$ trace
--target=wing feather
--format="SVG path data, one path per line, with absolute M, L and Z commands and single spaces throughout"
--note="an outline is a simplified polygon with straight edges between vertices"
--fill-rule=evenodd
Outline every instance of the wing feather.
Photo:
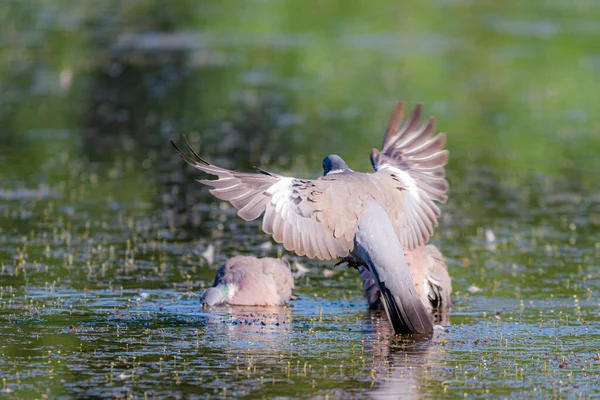
M 284 177 L 259 169 L 257 173 L 244 173 L 226 169 L 209 164 L 190 149 L 194 158 L 185 154 L 173 143 L 182 158 L 196 169 L 217 176 L 215 180 L 201 179 L 201 183 L 213 187 L 210 191 L 215 197 L 229 202 L 238 209 L 238 215 L 248 221 L 258 219 L 263 213 L 262 229 L 273 236 L 274 240 L 283 244 L 286 249 L 311 258 L 329 259 L 347 255 L 354 247 L 353 239 L 357 228 L 357 215 L 361 214 L 362 203 L 358 201 L 347 202 L 339 200 L 342 193 L 348 193 L 348 180 L 323 177 L 316 180 L 307 180 Z M 341 208 L 335 204 L 343 204 Z M 367 179 L 361 175 L 362 180 Z
M 257 219 L 264 211 L 269 200 L 268 196 L 260 196 L 256 195 L 251 201 L 242 208 L 239 209 L 238 213 L 243 219 L 247 221 L 251 221 Z
M 427 265 L 427 271 L 428 273 L 426 279 L 430 287 L 430 290 L 428 294 L 429 299 L 433 307 L 441 309 L 442 311 L 450 308 L 452 304 L 451 296 L 452 290 L 451 281 L 444 258 L 439 250 L 434 245 L 426 245 L 423 250 Z
M 445 165 L 448 159 L 448 152 L 444 148 L 446 141 L 444 133 L 433 137 L 436 119 L 430 118 L 421 128 L 422 106 L 417 105 L 406 123 L 402 125 L 404 103 L 398 103 L 391 118 L 381 152 L 374 149 L 371 155 L 371 160 L 376 172 L 372 174 L 350 172 L 321 177 L 315 180 L 299 179 L 281 176 L 258 168 L 256 173 L 247 173 L 230 170 L 213 165 L 200 158 L 185 140 L 192 156 L 186 155 L 172 142 L 182 158 L 196 169 L 218 177 L 214 180 L 201 179 L 201 183 L 213 187 L 210 191 L 215 197 L 229 202 L 238 209 L 238 215 L 248 221 L 257 219 L 264 214 L 262 229 L 287 249 L 313 258 L 328 259 L 347 255 L 353 249 L 358 220 L 362 214 L 364 202 L 371 197 L 384 207 L 393 224 L 400 242 L 405 249 L 410 250 L 425 244 L 433 233 L 441 212 L 435 202 L 446 202 L 448 185 L 445 179 Z
M 373 149 L 371 156 L 371 162 L 377 174 L 385 172 L 393 176 L 395 180 L 387 180 L 387 184 L 398 188 L 396 199 L 392 201 L 400 211 L 393 219 L 398 236 L 402 244 L 410 250 L 427 242 L 438 222 L 440 211 L 435 202 L 445 203 L 447 199 L 448 184 L 445 178 L 445 166 L 448 160 L 448 151 L 444 149 L 446 142 L 446 135 L 442 133 L 435 135 L 435 118 L 431 117 L 421 127 L 422 107 L 419 103 L 403 126 L 397 119 L 402 116 L 404 107 L 399 103 L 393 112 L 381 151 Z M 392 215 L 389 210 L 394 205 L 388 205 L 388 214 Z M 390 132 L 393 127 L 396 132 Z

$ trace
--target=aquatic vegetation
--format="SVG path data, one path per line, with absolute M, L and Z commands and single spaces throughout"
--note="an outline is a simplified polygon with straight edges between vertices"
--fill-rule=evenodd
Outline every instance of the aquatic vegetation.
M 262 2 L 253 7 L 239 7 L 227 2 L 142 1 L 97 3 L 12 2 L 1 10 L 0 97 L 0 396 L 20 398 L 224 398 L 243 397 L 350 398 L 402 393 L 410 398 L 484 397 L 594 398 L 600 394 L 599 276 L 600 242 L 599 142 L 596 32 L 600 9 L 594 2 L 576 1 L 577 6 L 552 1 L 485 3 L 429 0 L 408 6 L 389 1 L 306 7 L 296 1 Z M 453 280 L 454 302 L 451 325 L 435 330 L 432 339 L 390 338 L 390 328 L 381 312 L 367 310 L 357 272 L 289 255 L 300 300 L 281 308 L 203 308 L 189 292 L 199 293 L 212 283 L 216 270 L 228 257 L 241 253 L 277 257 L 286 254 L 254 225 L 241 222 L 230 206 L 212 201 L 172 152 L 167 139 L 184 133 L 217 164 L 240 169 L 257 165 L 299 176 L 318 177 L 322 155 L 335 150 L 356 170 L 369 170 L 368 150 L 379 145 L 391 105 L 399 98 L 428 103 L 448 133 L 450 197 L 432 242 L 443 251 Z

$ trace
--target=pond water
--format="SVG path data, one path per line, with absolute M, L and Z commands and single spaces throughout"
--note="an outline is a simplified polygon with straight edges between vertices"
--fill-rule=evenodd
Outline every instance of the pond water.
M 0 398 L 426 398 L 459 397 L 595 398 L 600 396 L 600 186 L 598 182 L 600 167 L 600 79 L 600 3 L 582 0 L 567 3 L 550 0 L 488 2 L 429 0 L 420 2 L 370 1 L 305 3 L 300 1 L 221 2 L 132 0 L 96 3 L 61 1 L 6 2 L 0 8 L 0 377 Z M 193 180 L 204 176 L 186 167 L 167 142 L 187 134 L 199 153 L 216 164 L 248 171 L 254 165 L 292 176 L 317 177 L 325 154 L 339 153 L 354 170 L 368 171 L 370 148 L 380 145 L 394 101 L 423 102 L 426 115 L 436 115 L 439 129 L 448 133 L 450 196 L 432 242 L 443 251 L 453 280 L 454 302 L 450 325 L 436 329 L 431 338 L 394 337 L 384 315 L 367 309 L 356 271 L 288 253 L 261 231 L 257 223 L 246 223 Z M 282 308 L 202 308 L 197 298 L 225 259 L 236 254 L 287 256 L 292 262 L 299 299 Z

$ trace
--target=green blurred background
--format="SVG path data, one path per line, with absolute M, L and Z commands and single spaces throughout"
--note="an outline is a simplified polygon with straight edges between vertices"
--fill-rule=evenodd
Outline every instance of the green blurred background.
M 441 129 L 449 133 L 449 149 L 458 152 L 449 166 L 453 172 L 470 157 L 509 171 L 560 173 L 572 163 L 591 165 L 599 145 L 597 70 L 600 66 L 599 11 L 595 2 L 387 1 L 346 1 L 308 2 L 290 1 L 182 1 L 170 3 L 155 1 L 110 1 L 98 2 L 58 1 L 4 2 L 0 14 L 2 29 L 0 68 L 2 87 L 2 137 L 10 144 L 36 130 L 57 129 L 80 132 L 77 137 L 116 136 L 131 138 L 137 146 L 162 143 L 156 136 L 169 137 L 194 130 L 216 142 L 233 129 L 263 153 L 288 156 L 300 153 L 319 160 L 326 151 L 337 151 L 352 162 L 367 168 L 366 149 L 377 145 L 394 101 L 423 102 L 428 113 L 437 115 Z
M 600 140 L 600 4 L 596 1 L 515 0 L 333 1 L 171 1 L 140 0 L 14 1 L 0 2 L 0 319 L 0 366 L 5 390 L 23 397 L 104 395 L 114 397 L 155 393 L 164 396 L 223 395 L 223 387 L 246 396 L 287 393 L 296 397 L 365 395 L 373 388 L 371 366 L 358 367 L 350 380 L 316 371 L 310 379 L 275 368 L 267 372 L 283 379 L 266 393 L 233 374 L 237 367 L 221 354 L 232 342 L 215 340 L 209 312 L 194 320 L 206 342 L 194 352 L 184 345 L 198 339 L 177 316 L 155 319 L 174 297 L 188 290 L 199 292 L 211 279 L 218 264 L 235 253 L 279 256 L 282 247 L 263 245 L 270 239 L 223 207 L 192 181 L 200 175 L 186 168 L 168 144 L 169 137 L 180 143 L 185 133 L 202 156 L 220 165 L 246 170 L 254 166 L 307 178 L 319 175 L 322 157 L 332 152 L 341 155 L 354 170 L 369 171 L 369 150 L 380 145 L 394 102 L 423 103 L 426 115 L 436 115 L 438 130 L 448 133 L 450 197 L 434 239 L 447 258 L 457 302 L 446 344 L 425 356 L 418 352 L 415 363 L 429 362 L 427 370 L 418 370 L 416 397 L 436 398 L 449 392 L 471 396 L 516 395 L 562 397 L 565 390 L 586 396 L 600 393 L 587 373 L 598 374 L 597 306 L 600 211 L 599 162 Z M 294 334 L 309 328 L 331 333 L 330 348 L 307 347 L 303 355 L 296 352 L 306 338 L 292 335 L 274 350 L 277 362 L 335 364 L 328 351 L 352 364 L 356 353 L 343 355 L 346 348 L 380 340 L 368 321 L 363 323 L 363 303 L 356 275 L 350 270 L 326 280 L 320 272 L 332 265 L 297 258 L 313 269 L 296 284 L 305 301 L 294 309 Z M 131 340 L 174 331 L 171 351 L 199 362 L 176 380 L 174 365 L 153 369 L 167 350 L 162 340 L 150 340 L 133 351 L 141 365 L 122 361 L 132 354 L 112 328 L 93 328 L 102 325 L 127 329 Z M 112 315 L 129 315 L 132 295 L 151 290 L 160 305 L 150 324 L 133 319 L 114 323 Z M 217 253 L 213 263 L 198 255 L 212 245 Z M 211 374 L 201 385 L 193 375 L 201 368 Z M 111 380 L 135 371 L 138 382 Z M 315 306 L 334 320 L 316 321 Z M 388 357 L 382 364 L 406 362 L 406 356 Z M 336 337 L 338 325 L 358 333 Z M 106 346 L 99 357 L 90 337 Z M 457 371 L 474 373 L 477 379 L 457 378 Z M 559 332 L 566 318 L 577 327 Z M 260 352 L 239 357 L 271 357 Z M 527 335 L 529 354 L 520 340 Z M 572 360 L 566 370 L 558 360 Z M 583 358 L 586 368 L 572 367 Z

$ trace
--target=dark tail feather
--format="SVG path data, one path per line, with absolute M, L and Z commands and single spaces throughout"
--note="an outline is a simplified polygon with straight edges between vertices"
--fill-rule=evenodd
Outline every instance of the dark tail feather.
M 379 288 L 381 292 L 384 306 L 396 334 L 416 333 L 418 334 L 429 333 L 433 331 L 433 324 L 429 313 L 419 298 L 413 285 L 409 285 L 395 295 L 386 286 L 384 282 L 380 282 L 379 278 L 376 272 L 372 271 L 375 278 L 379 283 Z
M 395 332 L 398 334 L 403 333 L 430 333 L 433 329 L 433 325 L 429 313 L 416 295 L 411 299 L 407 300 L 404 295 L 402 299 L 397 296 L 392 295 L 383 283 L 381 286 L 383 297 L 385 307 Z

